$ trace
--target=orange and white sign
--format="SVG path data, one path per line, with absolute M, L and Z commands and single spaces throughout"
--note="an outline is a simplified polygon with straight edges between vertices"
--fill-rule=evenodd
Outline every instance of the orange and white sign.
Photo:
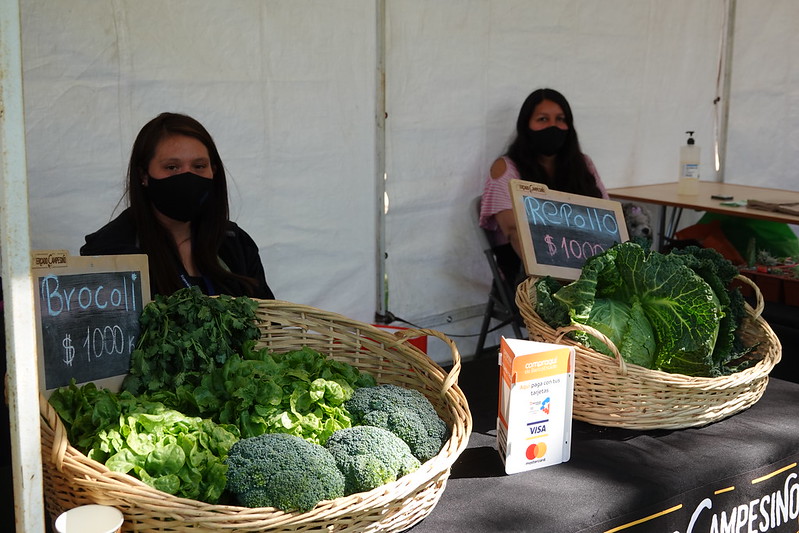
M 497 436 L 498 449 L 505 466 L 506 473 L 511 474 L 568 461 L 570 456 L 575 354 L 574 347 L 516 339 L 506 339 L 502 337 L 499 356 L 500 373 Z

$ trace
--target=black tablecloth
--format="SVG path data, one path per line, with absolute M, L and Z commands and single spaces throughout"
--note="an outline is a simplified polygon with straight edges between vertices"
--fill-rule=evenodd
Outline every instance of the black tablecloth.
M 433 512 L 411 530 L 416 533 L 520 531 L 549 533 L 622 531 L 629 532 L 707 532 L 747 520 L 752 521 L 736 531 L 777 531 L 796 532 L 799 509 L 799 467 L 799 384 L 772 378 L 761 400 L 744 412 L 699 429 L 640 431 L 599 427 L 574 420 L 571 456 L 569 462 L 507 476 L 496 449 L 496 423 L 498 368 L 496 358 L 486 357 L 464 365 L 458 382 L 468 399 L 475 425 L 467 448 L 454 465 L 446 489 Z M 780 506 L 784 500 L 794 507 L 784 512 Z M 689 529 L 690 518 L 697 514 L 697 523 Z

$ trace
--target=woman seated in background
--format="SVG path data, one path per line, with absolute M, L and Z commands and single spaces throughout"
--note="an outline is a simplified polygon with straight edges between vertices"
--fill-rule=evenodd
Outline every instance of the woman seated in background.
M 149 263 L 151 293 L 168 295 L 184 287 L 197 286 L 207 295 L 223 294 L 268 299 L 275 298 L 267 283 L 257 245 L 247 233 L 230 220 L 225 169 L 212 137 L 200 123 L 189 116 L 172 113 L 163 113 L 146 124 L 139 133 L 133 145 L 128 171 L 126 192 L 128 207 L 116 218 L 97 231 L 85 237 L 85 244 L 79 251 L 83 255 L 147 254 Z
M 480 226 L 495 233 L 494 249 L 500 269 L 507 280 L 515 285 L 522 274 L 521 263 L 522 248 L 520 244 L 509 189 L 509 180 L 520 179 L 544 184 L 552 190 L 608 199 L 607 192 L 591 159 L 581 151 L 571 109 L 565 97 L 555 90 L 544 88 L 532 92 L 526 99 L 521 107 L 516 124 L 516 137 L 511 143 L 506 153 L 493 163 L 485 184 L 481 204 Z

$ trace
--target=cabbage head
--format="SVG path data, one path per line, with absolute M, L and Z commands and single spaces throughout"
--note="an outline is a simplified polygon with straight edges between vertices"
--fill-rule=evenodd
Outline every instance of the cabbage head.
M 603 332 L 613 341 L 626 361 L 643 367 L 694 376 L 715 376 L 725 372 L 723 365 L 736 356 L 731 338 L 739 325 L 739 313 L 731 309 L 731 299 L 725 287 L 729 284 L 731 270 L 723 271 L 715 265 L 716 257 L 697 258 L 691 254 L 663 254 L 646 250 L 636 243 L 628 242 L 615 245 L 604 252 L 588 259 L 584 265 L 580 278 L 556 290 L 549 279 L 547 291 L 536 291 L 536 313 L 554 328 L 564 324 L 553 324 L 549 319 L 568 315 L 571 322 L 589 325 Z M 610 353 L 597 341 L 585 334 L 576 334 L 575 339 L 602 353 Z M 723 338 L 717 350 L 717 339 Z
M 654 367 L 657 347 L 651 325 L 644 314 L 640 302 L 636 301 L 631 305 L 625 302 L 609 298 L 597 298 L 591 309 L 586 324 L 593 327 L 608 337 L 617 348 L 625 361 L 650 369 Z M 599 352 L 613 357 L 612 353 L 605 343 L 587 334 L 583 344 Z

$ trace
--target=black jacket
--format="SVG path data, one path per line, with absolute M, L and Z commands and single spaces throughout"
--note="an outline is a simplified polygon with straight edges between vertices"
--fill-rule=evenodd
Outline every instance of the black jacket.
M 226 238 L 223 242 L 218 255 L 231 272 L 255 279 L 258 285 L 253 297 L 263 299 L 274 299 L 274 295 L 268 285 L 257 245 L 249 235 L 233 222 L 229 222 Z M 143 253 L 139 247 L 134 217 L 130 209 L 126 209 L 116 218 L 97 231 L 85 237 L 85 243 L 80 249 L 81 256 L 139 254 Z M 246 294 L 242 285 L 237 287 L 227 287 L 224 292 L 232 296 L 240 296 Z

